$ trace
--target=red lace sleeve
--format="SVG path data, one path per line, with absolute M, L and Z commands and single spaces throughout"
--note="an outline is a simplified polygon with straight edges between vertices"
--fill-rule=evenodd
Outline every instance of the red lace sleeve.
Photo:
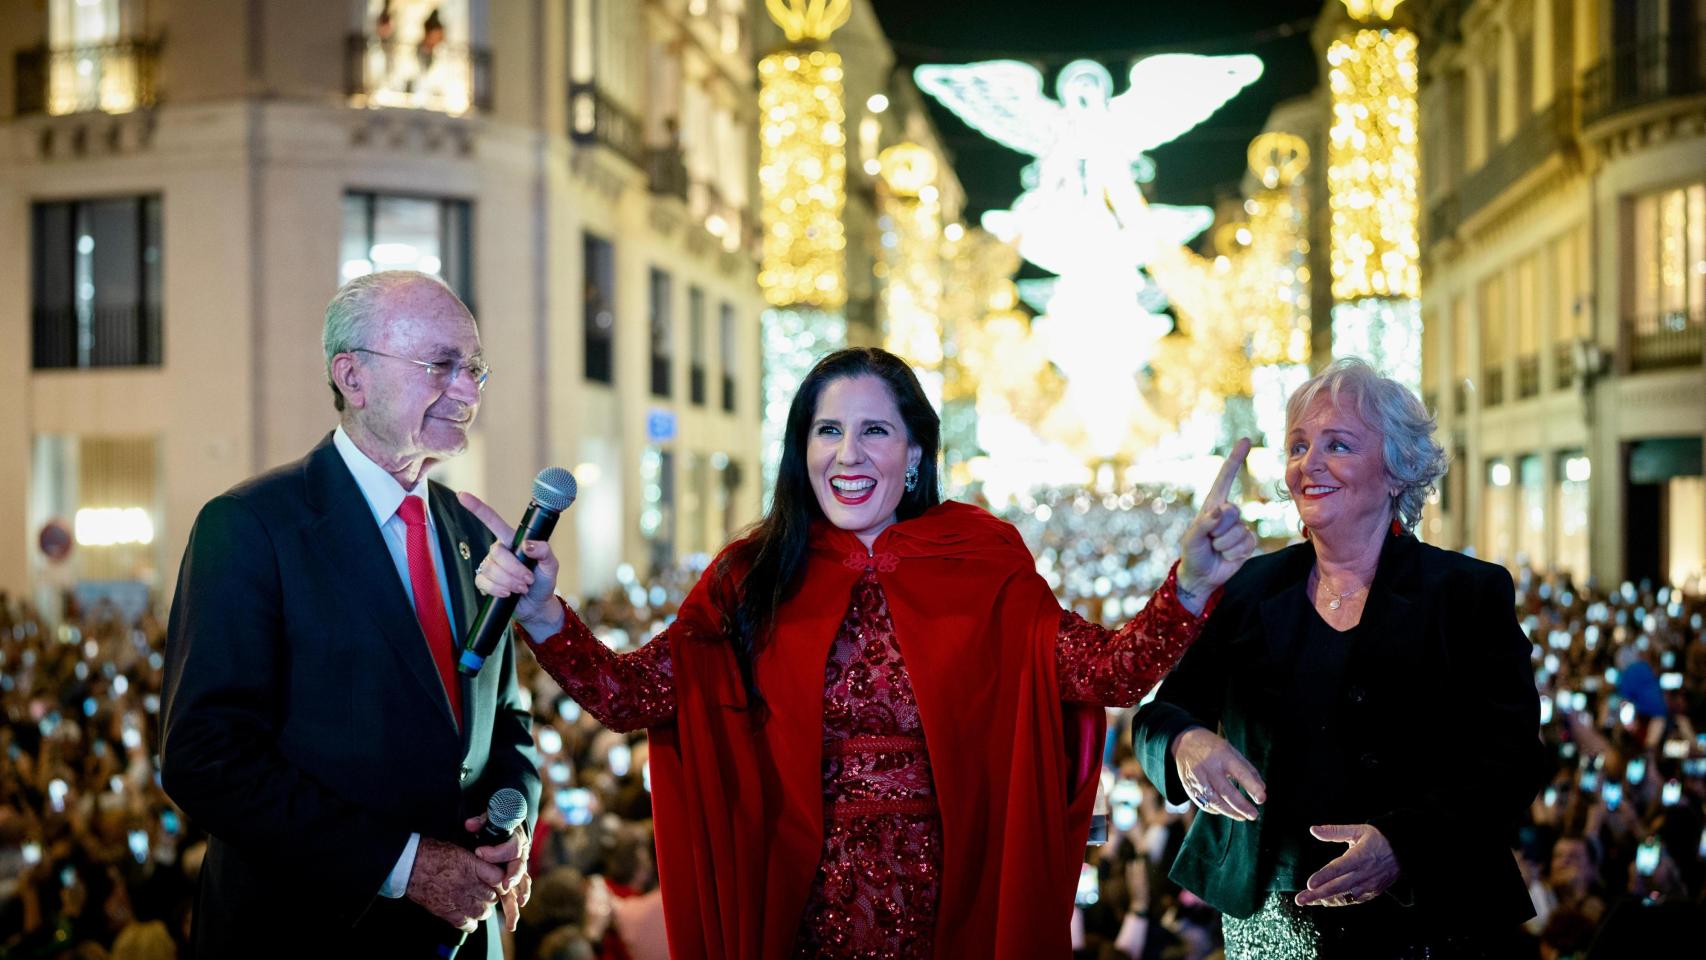
M 1142 611 L 1115 632 L 1089 622 L 1071 610 L 1062 610 L 1056 648 L 1057 669 L 1062 700 L 1120 707 L 1135 705 L 1173 667 L 1196 638 L 1218 600 L 1219 591 L 1210 597 L 1201 615 L 1193 615 L 1177 598 L 1176 565 Z
M 587 712 L 605 726 L 619 733 L 666 724 L 675 718 L 676 702 L 669 632 L 664 631 L 638 649 L 621 655 L 611 650 L 564 604 L 565 619 L 561 632 L 536 643 L 518 624 L 515 630 L 525 640 L 543 669 Z

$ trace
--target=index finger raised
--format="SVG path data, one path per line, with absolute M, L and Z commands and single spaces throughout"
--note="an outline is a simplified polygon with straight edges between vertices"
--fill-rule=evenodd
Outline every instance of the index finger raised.
M 1211 487 L 1208 495 L 1204 502 L 1204 510 L 1216 507 L 1225 503 L 1232 485 L 1243 466 L 1251 446 L 1251 441 L 1247 438 L 1240 438 L 1226 459 Z
M 476 516 L 499 541 L 507 544 L 513 541 L 515 533 L 514 528 L 507 524 L 498 512 L 471 493 L 465 491 L 457 492 L 457 498 L 464 508 Z

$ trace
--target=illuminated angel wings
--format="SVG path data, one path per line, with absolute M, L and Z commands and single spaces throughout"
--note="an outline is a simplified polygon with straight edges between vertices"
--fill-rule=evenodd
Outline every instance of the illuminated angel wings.
M 1112 97 L 1112 78 L 1100 64 L 1082 59 L 1063 68 L 1057 86 L 1059 101 L 1044 94 L 1042 74 L 1029 64 L 1007 59 L 960 65 L 922 65 L 915 69 L 915 82 L 973 128 L 1019 153 L 1042 157 L 1071 136 L 1073 126 L 1087 120 L 1101 127 L 1107 143 L 1132 159 L 1195 128 L 1262 73 L 1261 59 L 1251 55 L 1217 56 L 1166 54 L 1144 58 L 1131 67 L 1129 89 Z

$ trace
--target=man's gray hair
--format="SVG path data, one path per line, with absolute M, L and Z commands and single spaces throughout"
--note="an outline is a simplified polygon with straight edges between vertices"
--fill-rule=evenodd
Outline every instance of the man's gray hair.
M 1434 437 L 1436 421 L 1413 391 L 1397 381 L 1383 376 L 1365 361 L 1355 356 L 1338 359 L 1293 392 L 1286 405 L 1287 432 L 1306 413 L 1317 398 L 1325 395 L 1335 409 L 1348 410 L 1381 435 L 1384 468 L 1391 484 L 1400 490 L 1392 500 L 1393 516 L 1411 533 L 1420 521 L 1424 503 L 1448 468 L 1449 459 L 1442 445 Z
M 327 381 L 333 392 L 335 408 L 342 413 L 345 399 L 333 381 L 333 358 L 339 354 L 365 347 L 373 340 L 381 302 L 389 292 L 413 282 L 429 281 L 449 289 L 438 276 L 410 270 L 391 270 L 368 273 L 350 280 L 341 286 L 327 305 L 322 336 Z

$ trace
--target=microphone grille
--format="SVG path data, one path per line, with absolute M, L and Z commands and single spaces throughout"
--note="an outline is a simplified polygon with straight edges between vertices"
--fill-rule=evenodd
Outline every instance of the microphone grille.
M 559 467 L 548 467 L 538 474 L 533 485 L 532 496 L 534 501 L 547 508 L 559 513 L 567 509 L 577 497 L 577 482 L 569 470 Z
M 512 830 L 526 819 L 527 811 L 527 803 L 524 795 L 514 788 L 506 787 L 495 791 L 489 799 L 487 813 L 488 823 L 498 830 L 507 831 Z

